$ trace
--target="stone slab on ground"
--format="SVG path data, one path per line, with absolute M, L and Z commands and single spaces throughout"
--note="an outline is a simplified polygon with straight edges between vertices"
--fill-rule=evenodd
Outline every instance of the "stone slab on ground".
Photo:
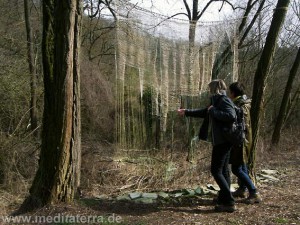
M 195 191 L 192 189 L 183 189 L 183 192 L 181 192 L 185 195 L 194 196 L 195 195 Z
M 176 198 L 180 197 L 184 194 L 181 192 L 177 192 L 179 193 L 175 193 L 174 196 Z
M 207 187 L 201 186 L 199 186 L 195 188 L 189 188 L 183 189 L 173 190 L 169 192 L 167 190 L 166 192 L 162 191 L 145 193 L 139 192 L 138 191 L 129 193 L 128 194 L 119 196 L 115 198 L 118 201 L 130 201 L 138 203 L 149 204 L 155 203 L 159 201 L 160 200 L 167 200 L 167 199 L 179 201 L 183 198 L 192 198 L 197 196 L 210 195 L 214 195 L 218 194 L 219 187 L 216 185 L 208 184 Z M 238 185 L 233 183 L 232 187 L 236 187 Z
M 203 188 L 199 187 L 198 187 L 194 189 L 195 194 L 198 195 L 202 195 L 203 193 Z
M 260 180 L 275 181 L 279 181 L 279 179 L 273 176 L 264 174 L 258 174 L 258 175 L 261 179 Z
M 109 199 L 109 196 L 104 194 L 100 195 L 97 195 L 94 197 L 100 200 L 104 200 Z
M 156 193 L 142 193 L 142 198 L 157 199 L 158 198 L 158 194 Z
M 274 175 L 279 173 L 278 170 L 266 169 L 262 170 L 261 171 L 262 174 L 270 175 Z
M 233 185 L 232 183 L 230 189 L 232 192 L 235 191 L 237 188 L 238 190 L 239 185 L 235 183 Z
M 208 184 L 207 187 L 209 190 L 218 191 L 220 190 L 219 186 L 217 185 Z
M 165 192 L 160 192 L 159 191 L 158 196 L 164 199 L 168 198 L 169 196 L 169 194 Z
M 131 192 L 133 193 L 129 193 L 130 200 L 131 199 L 133 200 L 139 198 L 142 196 L 142 193 L 138 192 Z
M 115 199 L 117 200 L 120 201 L 130 201 L 131 200 L 129 196 L 127 195 L 121 195 L 123 196 L 119 196 Z
M 134 202 L 138 203 L 147 204 L 151 204 L 155 203 L 155 200 L 150 198 L 137 198 L 139 199 L 135 199 Z

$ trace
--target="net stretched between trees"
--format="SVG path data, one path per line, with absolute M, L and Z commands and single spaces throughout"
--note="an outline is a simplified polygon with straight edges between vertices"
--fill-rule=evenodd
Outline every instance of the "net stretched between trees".
M 116 139 L 120 148 L 125 149 L 157 149 L 168 146 L 172 147 L 176 137 L 188 140 L 197 133 L 200 122 L 191 122 L 187 120 L 185 124 L 176 114 L 176 110 L 181 107 L 188 108 L 203 107 L 207 102 L 207 85 L 214 76 L 213 71 L 218 70 L 218 78 L 222 78 L 228 83 L 237 79 L 237 63 L 238 54 L 236 42 L 236 21 L 222 22 L 193 23 L 185 20 L 171 18 L 148 11 L 126 2 L 119 1 L 116 10 L 116 81 L 115 91 L 116 95 Z M 218 65 L 219 59 L 227 46 L 231 46 L 231 56 L 222 65 Z

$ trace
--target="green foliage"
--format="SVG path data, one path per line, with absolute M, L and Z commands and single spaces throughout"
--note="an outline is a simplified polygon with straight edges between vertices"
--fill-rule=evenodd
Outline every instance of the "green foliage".
M 278 218 L 274 219 L 274 222 L 278 224 L 288 224 L 289 222 L 287 219 L 283 218 Z

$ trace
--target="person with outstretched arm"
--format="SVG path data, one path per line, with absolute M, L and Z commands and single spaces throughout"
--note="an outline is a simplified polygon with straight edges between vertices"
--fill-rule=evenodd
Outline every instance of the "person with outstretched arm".
M 222 134 L 223 130 L 223 127 L 234 122 L 236 115 L 233 102 L 226 95 L 226 86 L 224 81 L 218 79 L 210 82 L 209 85 L 211 105 L 208 107 L 201 109 L 178 109 L 179 115 L 184 116 L 191 117 L 208 118 L 208 123 L 205 129 L 200 130 L 203 136 L 206 136 L 208 140 L 212 142 L 213 148 L 211 162 L 211 173 L 220 189 L 219 194 L 215 208 L 215 211 L 220 212 L 235 212 L 235 202 L 230 190 L 230 175 L 228 166 L 232 144 L 225 139 Z

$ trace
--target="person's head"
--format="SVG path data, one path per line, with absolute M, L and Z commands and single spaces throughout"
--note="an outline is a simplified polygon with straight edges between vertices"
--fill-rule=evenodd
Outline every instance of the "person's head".
M 210 93 L 214 95 L 215 94 L 221 94 L 222 89 L 224 92 L 227 88 L 225 82 L 221 79 L 215 79 L 217 80 L 212 80 L 208 85 L 210 92 Z
M 245 93 L 245 87 L 242 83 L 238 82 L 236 82 L 232 83 L 229 87 L 229 96 L 232 100 L 233 99 L 239 96 L 243 96 Z

